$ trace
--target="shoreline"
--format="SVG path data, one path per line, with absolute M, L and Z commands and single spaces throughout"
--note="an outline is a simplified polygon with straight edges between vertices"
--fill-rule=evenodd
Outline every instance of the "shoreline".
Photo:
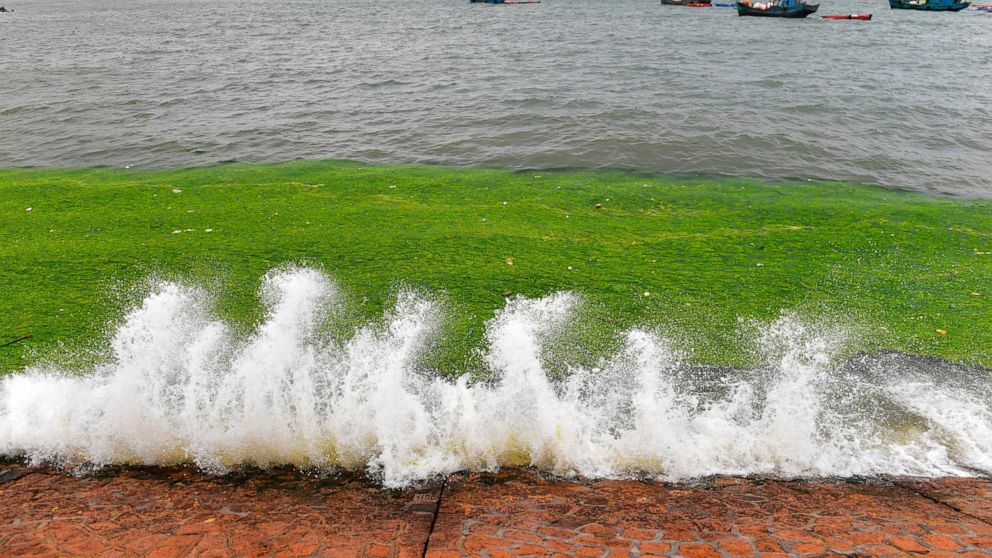
M 992 193 L 983 195 L 958 193 L 944 190 L 925 190 L 901 185 L 823 177 L 743 175 L 699 172 L 672 172 L 639 170 L 635 167 L 587 166 L 518 167 L 481 164 L 459 164 L 438 160 L 402 161 L 323 158 L 298 158 L 285 160 L 259 161 L 226 160 L 184 165 L 137 165 L 103 164 L 75 166 L 30 165 L 20 166 L 0 166 L 0 181 L 4 179 L 3 173 L 40 172 L 81 172 L 164 173 L 181 171 L 220 170 L 233 167 L 248 168 L 280 167 L 294 164 L 345 165 L 401 169 L 431 168 L 468 171 L 479 170 L 520 174 L 616 174 L 651 180 L 689 182 L 723 182 L 727 183 L 750 182 L 772 186 L 809 185 L 834 186 L 840 188 L 865 188 L 942 200 L 965 202 L 984 202 L 992 200 Z
M 980 556 L 992 550 L 992 480 L 986 478 L 782 480 L 762 478 L 716 477 L 691 485 L 633 481 L 568 481 L 549 479 L 529 469 L 508 469 L 495 473 L 458 473 L 405 490 L 386 490 L 351 474 L 323 479 L 282 470 L 217 478 L 184 469 L 121 469 L 92 476 L 73 476 L 45 468 L 13 467 L 8 463 L 0 465 L 0 486 L 6 506 L 0 511 L 0 544 L 7 556 L 112 556 L 230 556 L 243 555 L 434 558 L 538 556 L 636 557 L 659 556 L 905 556 L 921 552 L 933 556 Z

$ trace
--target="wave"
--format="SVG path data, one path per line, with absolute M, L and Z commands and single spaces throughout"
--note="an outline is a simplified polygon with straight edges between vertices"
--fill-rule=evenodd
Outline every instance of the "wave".
M 568 365 L 564 374 L 551 373 L 542 355 L 573 318 L 581 297 L 561 292 L 540 299 L 512 298 L 487 324 L 482 357 L 486 373 L 449 379 L 421 365 L 421 356 L 440 333 L 444 310 L 437 302 L 410 292 L 399 293 L 395 307 L 381 321 L 358 328 L 344 340 L 325 333 L 343 297 L 333 283 L 318 269 L 296 268 L 269 272 L 261 287 L 268 314 L 254 332 L 242 336 L 212 313 L 210 292 L 198 287 L 162 281 L 133 309 L 109 341 L 112 357 L 82 374 L 56 364 L 38 365 L 0 380 L 0 454 L 67 467 L 98 467 L 112 464 L 193 465 L 220 474 L 237 467 L 290 465 L 314 470 L 365 470 L 392 488 L 458 470 L 491 470 L 507 466 L 532 466 L 561 476 L 648 477 L 676 481 L 713 474 L 799 476 L 900 475 L 969 475 L 992 471 L 992 380 L 988 371 L 893 354 L 844 358 L 845 332 L 808 323 L 787 312 L 752 336 L 762 363 L 752 368 L 693 367 L 668 339 L 645 329 L 627 331 L 621 349 L 595 366 Z

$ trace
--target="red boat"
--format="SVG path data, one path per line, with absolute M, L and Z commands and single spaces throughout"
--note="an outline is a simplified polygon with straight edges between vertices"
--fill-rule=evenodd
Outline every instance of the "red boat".
M 839 20 L 872 20 L 872 14 L 840 14 L 838 15 L 824 15 L 820 17 L 824 19 Z

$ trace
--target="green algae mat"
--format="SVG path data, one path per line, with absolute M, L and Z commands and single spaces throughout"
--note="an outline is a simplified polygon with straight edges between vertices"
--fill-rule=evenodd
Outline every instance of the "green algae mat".
M 233 165 L 175 170 L 76 169 L 72 170 L 0 170 L 0 346 L 0 374 L 52 359 L 84 361 L 102 358 L 111 329 L 156 278 L 198 283 L 216 293 L 215 313 L 248 331 L 263 317 L 258 291 L 260 277 L 273 268 L 298 264 L 322 268 L 347 294 L 349 318 L 356 326 L 382 318 L 401 289 L 413 289 L 439 299 L 447 310 L 443 332 L 427 359 L 430 365 L 452 373 L 471 367 L 488 321 L 508 296 L 537 297 L 559 291 L 579 292 L 584 302 L 576 335 L 590 360 L 622 331 L 634 326 L 660 329 L 690 347 L 692 361 L 718 364 L 747 362 L 749 351 L 739 339 L 742 322 L 771 320 L 787 311 L 854 331 L 856 350 L 895 350 L 977 364 L 992 365 L 992 201 L 941 198 L 839 183 L 766 183 L 749 180 L 695 180 L 603 172 L 517 172 L 425 166 L 371 166 L 342 162 L 296 162 L 271 166 Z

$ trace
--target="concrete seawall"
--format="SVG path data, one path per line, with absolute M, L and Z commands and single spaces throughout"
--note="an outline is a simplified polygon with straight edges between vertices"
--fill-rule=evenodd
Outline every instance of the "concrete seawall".
M 499 473 L 461 473 L 402 491 L 384 489 L 358 476 L 318 478 L 283 469 L 215 477 L 184 469 L 113 469 L 89 476 L 72 476 L 55 470 L 0 464 L 0 556 L 294 556 L 430 558 L 542 556 L 621 557 L 674 556 L 909 556 L 979 556 L 992 554 L 992 480 L 976 478 L 836 480 L 791 481 L 759 478 L 716 477 L 679 485 L 634 481 L 562 481 L 528 470 L 506 470 Z

